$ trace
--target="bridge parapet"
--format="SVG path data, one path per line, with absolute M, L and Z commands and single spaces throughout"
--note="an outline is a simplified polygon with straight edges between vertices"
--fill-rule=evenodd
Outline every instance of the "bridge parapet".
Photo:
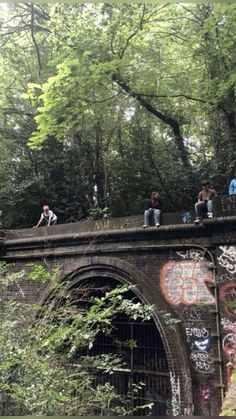
M 78 222 L 63 224 L 59 224 L 55 226 L 35 228 L 17 229 L 1 230 L 0 238 L 7 240 L 22 239 L 30 239 L 57 236 L 67 236 L 75 234 L 81 234 L 111 231 L 126 231 L 131 229 L 139 231 L 143 223 L 143 215 L 139 215 L 135 216 L 132 216 L 116 218 L 110 218 L 95 220 L 82 220 Z M 214 199 L 215 217 L 213 220 L 203 220 L 203 224 L 206 225 L 220 224 L 222 221 L 230 223 L 235 221 L 236 217 L 236 195 L 222 195 Z M 164 231 L 180 228 L 185 225 L 192 225 L 195 218 L 194 212 L 192 211 L 183 210 L 178 212 L 163 212 L 161 219 L 161 227 L 169 227 L 163 230 Z
M 13 230 L 5 230 L 2 235 L 2 259 L 9 263 L 10 269 L 17 271 L 26 267 L 29 262 L 39 263 L 49 268 L 60 267 L 62 278 L 67 278 L 74 287 L 74 281 L 92 280 L 96 278 L 106 278 L 134 284 L 141 299 L 154 305 L 158 316 L 158 310 L 165 310 L 182 321 L 175 328 L 168 331 L 161 324 L 159 329 L 168 354 L 170 376 L 178 391 L 178 411 L 183 414 L 189 413 L 192 388 L 196 415 L 203 416 L 218 415 L 223 390 L 229 383 L 233 359 L 236 355 L 236 315 L 235 306 L 236 284 L 236 212 L 234 208 L 235 197 L 218 197 L 215 203 L 215 219 L 203 219 L 201 224 L 196 226 L 193 222 L 194 214 L 189 218 L 184 212 L 168 214 L 164 213 L 161 227 L 142 228 L 142 216 L 128 217 L 88 221 L 33 229 Z M 29 281 L 21 285 L 29 301 L 42 301 L 50 290 L 40 288 L 40 284 L 29 285 Z M 172 402 L 177 401 L 174 396 Z

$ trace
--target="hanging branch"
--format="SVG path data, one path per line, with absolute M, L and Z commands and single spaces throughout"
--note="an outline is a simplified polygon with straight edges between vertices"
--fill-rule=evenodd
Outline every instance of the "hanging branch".
M 39 50 L 34 34 L 34 19 L 35 15 L 34 10 L 34 5 L 33 3 L 29 6 L 31 6 L 31 17 L 30 28 L 32 40 L 34 44 L 36 52 L 38 64 L 39 72 L 39 76 L 41 73 L 41 68 L 42 70 L 40 54 Z
M 184 139 L 181 133 L 180 126 L 178 122 L 173 118 L 163 113 L 155 108 L 145 99 L 141 95 L 137 93 L 133 92 L 129 85 L 124 82 L 117 73 L 114 73 L 112 77 L 115 82 L 130 96 L 136 99 L 147 111 L 151 113 L 155 116 L 160 120 L 166 124 L 172 129 L 176 143 L 180 156 L 183 165 L 190 174 L 192 174 L 192 170 L 191 165 L 189 160 L 189 156 L 184 143 Z

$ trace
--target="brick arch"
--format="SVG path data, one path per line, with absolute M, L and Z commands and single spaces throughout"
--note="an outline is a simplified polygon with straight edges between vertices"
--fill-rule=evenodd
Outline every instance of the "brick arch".
M 67 287 L 68 291 L 73 288 L 82 281 L 92 279 L 98 277 L 111 278 L 121 283 L 135 285 L 134 293 L 139 297 L 142 302 L 155 305 L 155 294 L 153 286 L 144 273 L 128 262 L 115 257 L 94 256 L 90 257 L 84 257 L 79 263 L 75 262 L 61 266 L 61 279 L 67 279 L 68 283 Z M 159 312 L 161 310 L 166 310 L 166 301 L 160 292 L 158 292 L 158 307 L 155 306 L 153 319 L 160 334 L 166 354 L 167 358 L 170 375 L 172 395 L 173 409 L 176 402 L 176 389 L 179 390 L 180 405 L 178 414 L 192 414 L 192 389 L 190 383 L 191 378 L 189 360 L 185 342 L 181 334 L 179 326 L 175 325 L 168 329 L 164 324 Z M 175 317 L 174 312 L 170 313 Z M 167 310 L 170 311 L 170 305 Z M 185 390 L 188 386 L 188 391 Z

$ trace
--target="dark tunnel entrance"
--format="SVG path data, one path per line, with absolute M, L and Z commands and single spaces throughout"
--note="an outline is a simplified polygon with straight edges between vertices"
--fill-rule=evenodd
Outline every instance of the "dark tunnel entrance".
M 86 351 L 90 355 L 109 354 L 118 354 L 126 364 L 122 368 L 118 368 L 113 374 L 109 374 L 103 371 L 98 371 L 97 382 L 103 384 L 107 382 L 114 386 L 118 394 L 126 396 L 130 394 L 132 415 L 149 415 L 154 416 L 167 415 L 171 415 L 171 401 L 170 380 L 167 359 L 161 336 L 153 319 L 144 322 L 131 320 L 125 316 L 117 316 L 112 323 L 114 328 L 112 337 L 100 333 L 97 337 L 95 344 L 92 349 Z M 121 284 L 119 282 L 110 278 L 92 278 L 74 283 L 73 288 L 69 290 L 76 297 L 79 305 L 86 307 L 92 296 L 101 296 L 105 290 L 109 290 Z M 141 301 L 132 290 L 124 296 L 136 302 Z M 151 404 L 151 407 L 142 408 L 139 406 L 146 406 Z M 135 390 L 138 385 L 140 388 Z M 80 294 L 83 298 L 79 297 Z

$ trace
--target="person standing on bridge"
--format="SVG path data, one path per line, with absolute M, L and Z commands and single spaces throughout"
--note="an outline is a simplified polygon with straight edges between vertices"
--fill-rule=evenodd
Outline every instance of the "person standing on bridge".
M 229 192 L 230 196 L 232 194 L 236 194 L 236 173 L 235 171 L 234 177 L 231 181 L 229 185 Z
M 57 224 L 57 217 L 55 213 L 52 213 L 54 212 L 50 210 L 48 205 L 43 205 L 43 211 L 39 220 L 36 226 L 33 227 L 38 227 L 41 225 L 46 225 L 48 226 Z
M 143 227 L 145 228 L 149 226 L 149 221 L 151 213 L 153 212 L 154 216 L 154 220 L 156 227 L 160 227 L 160 218 L 163 205 L 158 192 L 153 192 L 151 193 L 151 197 L 150 199 L 146 201 L 144 215 L 144 222 Z
M 207 217 L 211 219 L 212 217 L 213 219 L 213 198 L 217 196 L 216 192 L 214 189 L 210 188 L 210 184 L 208 181 L 204 181 L 201 183 L 202 191 L 199 192 L 198 197 L 198 201 L 195 205 L 196 218 L 194 222 L 196 225 L 200 222 L 203 215 L 204 214 L 202 213 L 207 211 Z

